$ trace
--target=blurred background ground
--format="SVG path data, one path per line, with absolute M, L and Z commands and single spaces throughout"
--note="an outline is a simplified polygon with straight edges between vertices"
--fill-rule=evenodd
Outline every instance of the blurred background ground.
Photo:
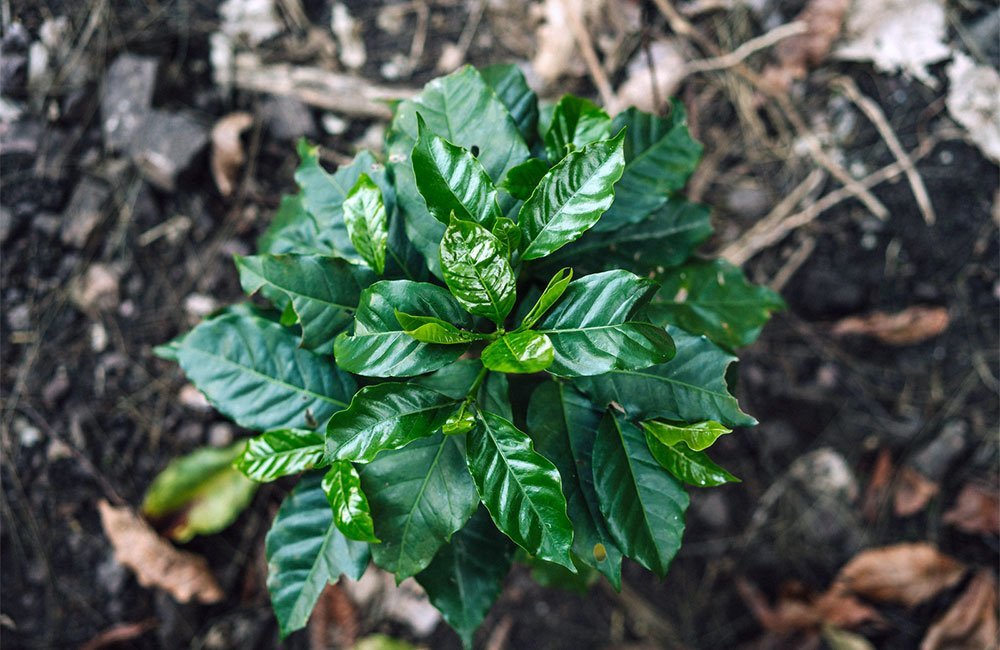
M 98 500 L 137 505 L 150 481 L 172 458 L 204 445 L 222 446 L 246 434 L 215 415 L 172 365 L 154 358 L 150 351 L 217 307 L 242 299 L 231 255 L 248 253 L 293 180 L 295 138 L 317 141 L 331 170 L 363 147 L 379 149 L 387 112 L 378 99 L 411 94 L 429 79 L 465 63 L 518 62 L 545 99 L 574 91 L 617 109 L 631 104 L 661 112 L 672 94 L 683 101 L 706 155 L 686 194 L 712 206 L 716 235 L 709 246 L 784 294 L 790 305 L 741 356 L 738 389 L 741 402 L 762 424 L 719 441 L 716 457 L 744 482 L 693 494 L 685 545 L 664 583 L 629 565 L 622 594 L 598 586 L 580 595 L 537 586 L 516 569 L 477 638 L 483 648 L 988 648 L 996 645 L 998 413 L 998 158 L 1000 154 L 1000 12 L 993 3 L 968 0 L 687 0 L 414 0 L 403 3 L 314 0 L 107 0 L 28 2 L 0 2 L 0 230 L 2 282 L 2 589 L 0 637 L 8 648 L 116 647 L 271 648 L 279 643 L 264 584 L 263 536 L 287 485 L 267 485 L 232 528 L 184 547 L 205 557 L 226 595 L 212 607 L 178 603 L 162 592 L 142 588 L 114 558 L 96 510 Z M 384 591 L 365 601 L 331 589 L 309 629 L 286 642 L 292 648 L 345 647 L 375 631 L 433 648 L 458 648 L 458 639 L 424 610 L 419 593 Z M 892 567 L 894 586 L 856 602 L 837 597 L 836 584 Z M 224 115 L 247 112 L 216 129 Z

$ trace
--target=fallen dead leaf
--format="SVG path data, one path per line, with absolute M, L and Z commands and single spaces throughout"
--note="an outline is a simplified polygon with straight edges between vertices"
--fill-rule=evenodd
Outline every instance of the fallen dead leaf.
M 542 83 L 548 86 L 564 75 L 581 74 L 585 71 L 572 31 L 567 27 L 569 19 L 566 12 L 575 11 L 582 21 L 586 22 L 601 10 L 605 0 L 546 0 L 540 9 L 544 19 L 536 33 L 538 47 L 532 61 L 532 67 Z
M 841 628 L 854 628 L 866 623 L 881 624 L 884 620 L 877 611 L 841 589 L 831 589 L 819 595 L 793 592 L 782 594 L 775 605 L 771 606 L 761 592 L 746 580 L 738 579 L 737 590 L 755 618 L 764 629 L 781 634 L 789 634 L 800 631 L 817 630 L 826 624 Z
M 313 612 L 308 622 L 309 647 L 313 650 L 324 650 L 331 647 L 350 648 L 355 646 L 360 632 L 360 623 L 357 610 L 344 591 L 337 584 L 328 584 L 321 593 Z
M 997 606 L 997 584 L 992 570 L 982 569 L 974 576 L 963 594 L 955 601 L 942 618 L 932 625 L 921 643 L 920 650 L 985 650 L 997 648 L 998 627 Z
M 764 83 L 775 90 L 783 90 L 788 88 L 792 81 L 804 78 L 809 68 L 818 65 L 827 57 L 835 40 L 839 37 L 845 14 L 850 6 L 850 0 L 810 0 L 800 13 L 794 20 L 805 23 L 807 29 L 805 33 L 782 40 L 773 48 L 777 63 L 766 67 L 762 74 Z
M 906 466 L 899 471 L 893 499 L 894 511 L 898 517 L 909 517 L 923 510 L 934 496 L 938 494 L 940 489 L 938 484 L 930 480 L 914 468 Z
M 943 522 L 951 525 L 968 534 L 977 534 L 1000 535 L 1000 497 L 995 490 L 975 483 L 969 483 L 964 486 L 952 508 L 943 515 Z
M 894 470 L 891 455 L 888 449 L 883 448 L 879 452 L 868 484 L 862 502 L 862 514 L 865 520 L 870 523 L 875 521 L 886 498 Z
M 83 275 L 73 280 L 70 286 L 70 300 L 83 311 L 89 313 L 114 309 L 119 303 L 119 286 L 121 273 L 117 268 L 100 263 L 93 263 Z
M 904 543 L 861 552 L 841 569 L 831 590 L 842 590 L 873 601 L 899 603 L 912 607 L 931 598 L 940 592 L 956 585 L 965 574 L 965 567 L 958 561 L 941 553 L 928 543 Z
M 893 314 L 879 311 L 863 316 L 854 316 L 845 318 L 837 322 L 832 329 L 833 336 L 858 335 L 871 336 L 887 344 L 898 346 L 916 344 L 939 335 L 947 329 L 950 323 L 950 318 L 946 308 L 939 307 L 914 306 Z
M 118 508 L 112 506 L 106 501 L 102 500 L 97 504 L 103 527 L 113 547 L 116 560 L 133 571 L 140 585 L 165 590 L 179 602 L 186 603 L 192 600 L 205 604 L 218 603 L 225 595 L 211 572 L 205 559 L 197 555 L 179 550 L 157 534 L 149 524 L 124 507 Z
M 111 626 L 98 634 L 80 647 L 80 650 L 100 650 L 107 647 L 116 646 L 135 640 L 150 630 L 154 629 L 159 622 L 154 619 L 148 619 L 143 621 L 132 623 L 122 623 Z
M 657 98 L 661 104 L 674 94 L 687 74 L 686 62 L 680 42 L 676 39 L 661 39 L 650 43 L 648 55 L 644 49 L 640 49 L 627 66 L 626 78 L 619 87 L 616 94 L 618 105 L 622 107 L 633 106 L 647 112 L 656 113 L 662 111 L 663 105 L 657 106 Z
M 211 133 L 212 148 L 211 155 L 211 172 L 221 195 L 228 197 L 232 194 L 236 186 L 237 176 L 246 159 L 246 155 L 240 138 L 241 134 L 253 124 L 253 116 L 246 112 L 235 112 L 222 117 L 214 126 Z

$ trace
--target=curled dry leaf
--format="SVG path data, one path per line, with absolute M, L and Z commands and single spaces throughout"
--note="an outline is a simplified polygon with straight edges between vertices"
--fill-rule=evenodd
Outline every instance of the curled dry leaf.
M 792 81 L 804 78 L 809 68 L 818 65 L 827 57 L 833 44 L 840 35 L 845 13 L 850 6 L 850 0 L 811 0 L 794 20 L 805 23 L 807 29 L 805 33 L 782 40 L 773 48 L 777 62 L 766 67 L 763 72 L 764 83 L 776 90 L 787 89 Z
M 965 484 L 954 505 L 943 517 L 943 522 L 951 525 L 968 534 L 977 534 L 1000 535 L 1000 497 L 995 488 L 990 488 L 973 483 Z
M 934 496 L 939 493 L 939 486 L 914 468 L 906 466 L 899 471 L 893 499 L 894 511 L 898 517 L 909 517 L 923 510 Z
M 858 335 L 871 336 L 887 344 L 897 346 L 916 344 L 939 335 L 947 329 L 950 323 L 950 319 L 947 309 L 942 307 L 912 306 L 900 312 L 892 314 L 879 311 L 863 316 L 854 316 L 842 319 L 834 325 L 832 332 L 833 336 Z
M 996 580 L 991 570 L 982 568 L 970 582 L 964 593 L 955 601 L 942 618 L 933 624 L 922 641 L 920 650 L 981 650 L 997 647 L 998 627 L 997 609 L 998 605 Z
M 235 189 L 238 173 L 247 158 L 240 138 L 241 134 L 253 124 L 253 116 L 246 112 L 235 112 L 221 118 L 212 129 L 211 138 L 212 143 L 211 160 L 211 172 L 221 195 L 229 197 Z
M 220 602 L 224 595 L 221 588 L 212 574 L 205 559 L 197 555 L 179 550 L 157 534 L 150 525 L 126 508 L 117 508 L 102 500 L 98 504 L 102 525 L 113 547 L 116 560 L 133 571 L 140 585 L 165 590 L 179 602 L 186 603 L 192 600 L 205 604 Z
M 940 552 L 928 543 L 905 543 L 866 551 L 859 554 L 841 569 L 832 590 L 841 589 L 872 601 L 899 603 L 912 607 L 933 597 L 940 592 L 956 585 L 964 575 L 965 568 L 960 562 Z

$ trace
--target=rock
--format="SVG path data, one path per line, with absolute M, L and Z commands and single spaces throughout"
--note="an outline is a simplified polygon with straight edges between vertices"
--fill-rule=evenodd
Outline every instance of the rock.
M 151 107 L 153 94 L 155 87 L 158 65 L 157 59 L 149 57 L 141 57 L 126 53 L 119 56 L 110 66 L 105 77 L 101 95 L 102 128 L 106 148 L 110 151 L 125 151 L 141 127 Z
M 18 416 L 12 423 L 13 430 L 17 437 L 22 447 L 27 448 L 32 447 L 42 440 L 43 436 L 41 431 L 27 420 Z
M 106 185 L 96 180 L 84 177 L 77 185 L 64 212 L 60 236 L 62 243 L 75 248 L 83 248 L 94 229 L 98 226 L 104 215 L 104 207 L 110 195 L 110 191 Z
M 316 137 L 316 125 L 310 109 L 303 103 L 292 97 L 280 96 L 269 96 L 263 103 L 261 110 L 261 116 L 264 124 L 271 136 L 278 140 L 285 141 L 293 141 L 301 137 Z
M 0 123 L 0 154 L 4 158 L 17 155 L 28 157 L 33 157 L 38 153 L 44 130 L 42 123 L 32 120 L 19 120 L 8 123 Z
M 348 121 L 337 115 L 332 113 L 324 113 L 321 118 L 321 124 L 326 132 L 331 135 L 341 135 L 345 133 L 349 126 Z
M 179 402 L 184 406 L 196 411 L 205 412 L 211 412 L 212 408 L 206 397 L 192 384 L 186 384 L 181 389 L 178 395 Z
M 28 330 L 31 326 L 31 315 L 29 305 L 22 303 L 10 308 L 6 310 L 6 315 L 8 323 L 13 330 L 18 331 Z
M 130 150 L 133 160 L 150 183 L 168 192 L 174 192 L 177 188 L 178 177 L 188 168 L 209 142 L 209 128 L 186 113 L 176 113 L 155 110 L 148 113 L 143 121 L 140 131 L 133 140 Z
M 184 309 L 188 317 L 188 321 L 194 325 L 216 310 L 219 306 L 218 302 L 212 297 L 205 294 L 197 293 L 191 293 L 184 300 Z
M 217 447 L 225 447 L 233 442 L 235 434 L 234 430 L 231 425 L 224 423 L 215 423 L 208 429 L 208 442 L 210 446 Z
M 120 271 L 102 263 L 95 263 L 89 267 L 84 275 L 74 280 L 70 289 L 71 300 L 84 312 L 89 313 L 114 309 L 119 304 L 119 293 Z

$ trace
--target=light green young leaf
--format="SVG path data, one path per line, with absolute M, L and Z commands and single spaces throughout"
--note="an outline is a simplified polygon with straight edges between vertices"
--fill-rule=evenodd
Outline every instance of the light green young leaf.
M 519 200 L 527 200 L 531 195 L 549 169 L 549 165 L 543 160 L 536 158 L 531 158 L 526 161 L 510 169 L 499 184 L 499 188 L 507 191 L 510 195 Z
M 440 245 L 441 265 L 446 283 L 453 296 L 469 313 L 489 318 L 498 325 L 502 324 L 515 302 L 516 278 L 497 238 L 477 223 L 460 220 L 453 216 Z
M 562 296 L 573 277 L 573 268 L 565 267 L 557 272 L 551 279 L 534 305 L 523 319 L 520 328 L 528 329 L 534 326 Z
M 385 207 L 380 189 L 368 175 L 363 173 L 348 194 L 343 204 L 344 220 L 351 242 L 363 260 L 380 276 L 384 273 L 388 240 L 388 221 Z
M 467 343 L 485 338 L 485 335 L 460 329 L 445 321 L 431 316 L 417 316 L 397 311 L 395 313 L 397 320 L 405 333 L 421 342 L 439 344 L 456 344 Z
M 551 123 L 544 137 L 547 158 L 553 162 L 559 161 L 569 153 L 596 141 L 608 138 L 611 132 L 611 118 L 597 105 L 586 99 L 565 94 L 557 103 L 553 110 Z
M 641 423 L 645 431 L 667 446 L 673 446 L 682 442 L 695 451 L 702 451 L 714 444 L 717 439 L 723 435 L 731 433 L 732 430 L 717 422 L 709 420 L 690 424 L 678 424 L 653 420 Z
M 269 482 L 285 476 L 298 473 L 325 465 L 324 452 L 325 438 L 322 432 L 303 429 L 280 429 L 267 432 L 246 442 L 246 448 L 233 465 L 250 479 L 260 482 Z
M 653 435 L 649 428 L 645 428 L 645 439 L 650 452 L 659 464 L 679 480 L 687 484 L 703 487 L 710 487 L 722 485 L 731 482 L 740 482 L 740 480 L 713 462 L 705 452 L 695 451 L 682 442 L 669 446 L 662 443 Z
M 522 259 L 527 260 L 542 258 L 578 238 L 596 223 L 614 200 L 614 186 L 621 176 L 624 167 L 623 148 L 624 133 L 614 138 L 596 142 L 568 155 L 545 175 L 531 196 L 522 206 L 517 220 L 523 234 Z
M 490 232 L 497 238 L 501 245 L 505 257 L 509 258 L 512 253 L 518 250 L 521 238 L 521 231 L 515 222 L 505 217 L 497 219 Z
M 352 463 L 345 461 L 338 461 L 333 463 L 323 478 L 321 484 L 333 512 L 335 525 L 349 539 L 364 542 L 377 543 L 381 541 L 374 535 L 374 526 L 367 497 L 361 488 L 360 478 Z
M 552 364 L 554 357 L 553 345 L 547 336 L 530 330 L 523 330 L 504 334 L 484 348 L 481 355 L 481 361 L 488 368 L 497 372 L 529 374 L 542 371 Z

